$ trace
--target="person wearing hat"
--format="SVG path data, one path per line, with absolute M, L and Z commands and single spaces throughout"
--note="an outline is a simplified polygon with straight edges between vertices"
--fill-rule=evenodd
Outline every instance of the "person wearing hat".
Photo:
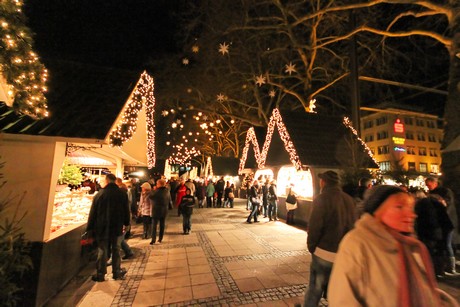
M 305 294 L 305 307 L 317 307 L 321 297 L 326 296 L 329 278 L 335 259 L 339 244 L 342 239 L 348 231 L 352 229 L 356 219 L 355 204 L 353 198 L 344 192 L 339 186 L 339 177 L 337 173 L 333 171 L 328 171 L 319 174 L 321 193 L 313 201 L 312 209 L 307 232 L 308 232 L 307 243 L 309 252 L 312 254 L 312 260 L 310 268 L 310 279 L 308 288 Z
M 139 214 L 142 218 L 143 226 L 143 239 L 147 239 L 150 235 L 151 234 L 152 214 L 152 204 L 149 195 L 152 189 L 150 183 L 146 182 L 144 182 L 141 186 L 141 195 L 139 205 Z
M 333 268 L 328 289 L 328 306 L 379 306 L 383 307 L 398 306 L 458 306 L 455 300 L 444 292 L 438 289 L 429 254 L 424 244 L 413 236 L 416 216 L 414 212 L 414 198 L 399 187 L 386 185 L 381 185 L 373 188 L 364 201 L 364 214 L 356 223 L 355 228 L 348 233 L 341 242 Z

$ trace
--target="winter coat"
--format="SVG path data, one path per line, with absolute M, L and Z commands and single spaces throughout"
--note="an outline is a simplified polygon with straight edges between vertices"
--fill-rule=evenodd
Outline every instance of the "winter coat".
M 191 216 L 193 213 L 194 201 L 194 197 L 191 195 L 186 195 L 182 197 L 182 198 L 180 206 L 181 214 L 183 214 L 185 216 Z
M 139 205 L 139 211 L 142 216 L 152 216 L 152 203 L 150 199 L 149 198 L 149 193 L 141 193 L 141 195 Z
M 155 219 L 159 219 L 167 217 L 166 216 L 168 211 L 168 207 L 171 199 L 170 192 L 166 187 L 160 187 L 150 193 L 149 198 L 151 201 L 153 205 L 153 213 L 152 217 Z
M 275 184 L 271 184 L 268 189 L 268 195 L 267 197 L 270 204 L 274 204 L 278 200 L 277 193 L 277 188 Z
M 428 196 L 427 198 L 423 198 L 417 201 L 415 207 L 415 212 L 417 216 L 415 228 L 418 238 L 427 245 L 427 247 L 431 248 L 435 246 L 437 241 L 445 242 L 447 240 L 447 236 L 454 228 L 454 227 L 449 217 L 445 206 L 435 198 Z
M 381 223 L 377 222 L 372 215 L 365 213 L 356 223 L 355 228 L 346 235 L 342 241 L 333 267 L 328 287 L 328 302 L 330 307 L 341 306 L 368 306 L 391 307 L 398 306 L 398 288 L 400 277 L 400 270 L 397 240 L 389 233 Z M 425 268 L 421 261 L 417 261 L 421 274 L 426 277 Z M 427 281 L 426 286 L 419 291 L 431 291 Z M 414 246 L 413 252 L 418 253 Z
M 345 193 L 337 186 L 325 186 L 320 194 L 313 201 L 312 210 L 308 227 L 308 234 L 307 241 L 308 249 L 313 255 L 317 248 L 332 253 L 336 253 L 340 242 L 347 232 L 352 229 L 356 219 L 355 206 L 354 200 L 349 195 Z M 317 256 L 324 259 L 322 256 L 316 253 Z M 331 260 L 325 259 L 331 262 Z
M 96 240 L 107 240 L 110 238 L 120 236 L 123 234 L 123 226 L 128 226 L 130 223 L 130 214 L 127 193 L 123 192 L 115 183 L 109 183 L 105 188 L 100 190 L 96 195 L 93 200 L 88 219 L 87 228 L 88 232 L 92 233 Z
M 213 197 L 213 196 L 215 192 L 215 188 L 213 183 L 209 183 L 206 188 L 206 196 L 209 197 Z
M 178 207 L 180 205 L 182 198 L 182 197 L 186 195 L 186 192 L 187 188 L 185 184 L 180 184 L 176 189 L 175 193 L 176 193 L 175 207 Z

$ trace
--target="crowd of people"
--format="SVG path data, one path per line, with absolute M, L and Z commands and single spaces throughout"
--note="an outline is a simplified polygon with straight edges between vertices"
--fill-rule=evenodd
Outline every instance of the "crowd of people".
M 330 306 L 459 306 L 448 294 L 437 288 L 437 280 L 448 274 L 456 274 L 455 248 L 459 234 L 453 192 L 440 185 L 436 178 L 426 178 L 427 191 L 407 189 L 403 187 L 384 185 L 374 186 L 369 178 L 362 178 L 352 196 L 341 189 L 339 175 L 332 170 L 319 174 L 320 194 L 314 198 L 308 226 L 307 247 L 312 256 L 310 271 L 310 280 L 305 296 L 304 306 L 317 306 L 322 297 L 327 298 Z M 167 181 L 163 178 L 142 183 L 132 181 L 127 185 L 119 178 L 109 173 L 94 198 L 87 224 L 87 230 L 96 239 L 98 255 L 93 281 L 105 281 L 107 263 L 111 262 L 114 279 L 122 279 L 127 271 L 121 267 L 120 248 L 124 251 L 124 259 L 132 257 L 133 253 L 126 242 L 130 234 L 131 218 L 143 224 L 143 239 L 151 239 L 150 244 L 161 243 L 164 235 L 166 216 L 169 210 L 177 209 L 177 214 L 183 216 L 183 235 L 189 235 L 192 229 L 192 214 L 195 206 L 213 208 L 233 207 L 234 185 L 220 177 L 215 183 L 210 181 L 206 184 L 183 179 Z M 275 180 L 254 180 L 247 190 L 247 208 L 250 212 L 246 223 L 257 223 L 262 215 L 270 221 L 277 221 L 278 199 Z M 298 204 L 291 185 L 286 194 L 287 223 L 293 222 L 293 214 Z
M 342 191 L 338 174 L 332 170 L 319 174 L 321 192 L 313 201 L 312 210 L 308 227 L 307 246 L 312 256 L 310 271 L 310 281 L 305 294 L 304 307 L 318 306 L 321 298 L 327 298 L 329 306 L 459 306 L 455 299 L 437 287 L 437 279 L 443 278 L 447 274 L 456 274 L 453 236 L 458 234 L 457 216 L 452 191 L 440 186 L 436 178 L 426 179 L 427 193 L 422 190 L 388 185 L 373 185 L 370 178 L 362 178 L 359 182 L 359 186 L 352 195 Z

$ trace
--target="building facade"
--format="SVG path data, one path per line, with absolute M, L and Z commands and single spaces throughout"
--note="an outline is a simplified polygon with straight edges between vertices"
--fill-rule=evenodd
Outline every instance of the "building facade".
M 379 164 L 380 170 L 383 172 L 394 170 L 398 164 L 407 171 L 423 174 L 437 174 L 440 172 L 441 158 L 441 145 L 443 133 L 439 123 L 441 122 L 438 116 L 392 108 L 387 108 L 361 117 L 361 137 L 367 144 L 371 150 Z

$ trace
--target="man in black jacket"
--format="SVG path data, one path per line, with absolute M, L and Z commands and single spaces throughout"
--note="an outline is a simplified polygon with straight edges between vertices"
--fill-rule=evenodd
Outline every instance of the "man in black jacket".
M 339 187 L 339 177 L 337 173 L 333 171 L 327 171 L 319 175 L 320 181 L 321 193 L 313 201 L 312 211 L 309 222 L 307 242 L 309 252 L 312 254 L 309 285 L 305 295 L 305 307 L 317 306 L 322 296 L 327 293 L 327 286 L 337 251 L 340 242 L 347 232 L 353 228 L 356 217 L 355 205 L 354 200 Z
M 112 174 L 107 174 L 105 180 L 105 187 L 98 192 L 93 201 L 88 219 L 87 228 L 87 232 L 91 234 L 95 239 L 97 243 L 98 255 L 96 262 L 97 275 L 93 275 L 93 281 L 101 282 L 105 280 L 107 258 L 109 245 L 111 246 L 113 277 L 115 279 L 122 279 L 126 273 L 126 270 L 121 268 L 120 249 L 120 245 L 123 238 L 124 227 L 129 225 L 130 221 L 130 214 L 127 194 L 120 189 L 115 183 L 116 177 Z
M 166 187 L 166 182 L 163 178 L 156 181 L 156 189 L 151 192 L 149 196 L 153 203 L 153 220 L 152 235 L 150 245 L 155 244 L 156 240 L 157 226 L 159 222 L 160 227 L 159 234 L 159 238 L 158 242 L 161 243 L 163 239 L 165 227 L 165 221 L 167 214 L 168 210 L 168 206 L 171 201 L 170 191 Z

